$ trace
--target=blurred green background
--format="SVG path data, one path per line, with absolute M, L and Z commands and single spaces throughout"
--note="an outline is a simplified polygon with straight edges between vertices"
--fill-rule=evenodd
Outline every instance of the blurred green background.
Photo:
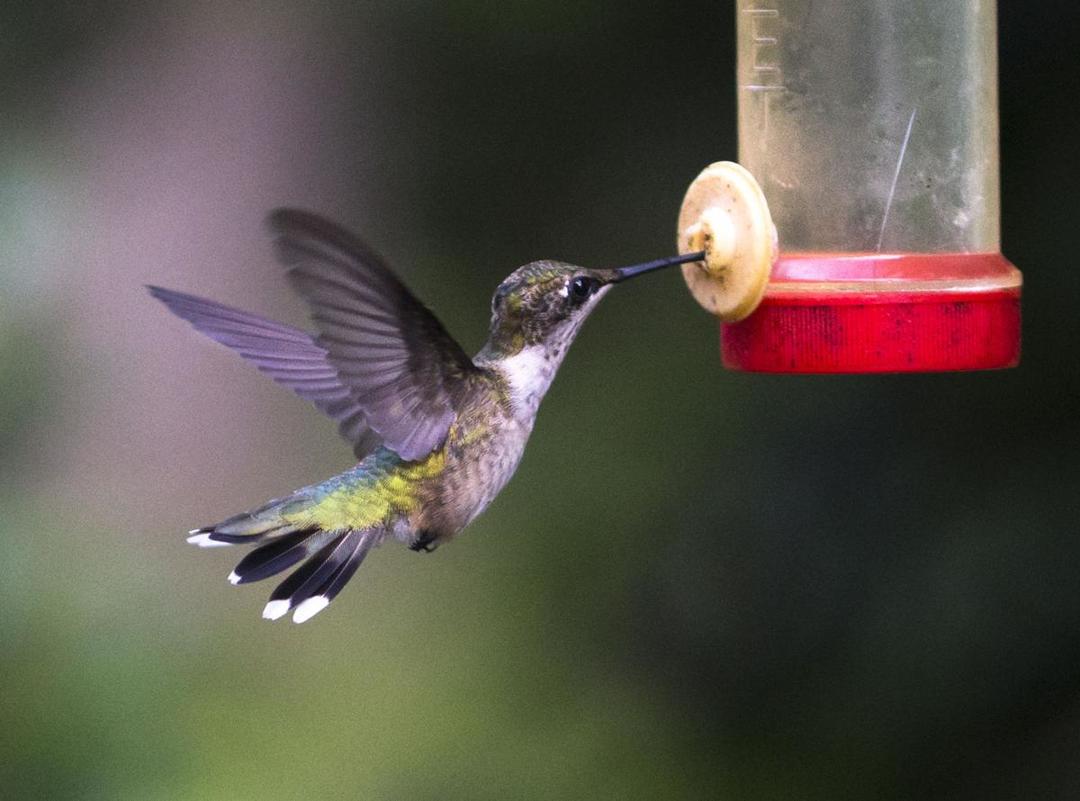
M 0 14 L 0 797 L 14 799 L 603 799 L 1071 798 L 1080 793 L 1080 606 L 1077 200 L 1077 13 L 1065 2 L 1001 2 L 1003 249 L 1025 273 L 1025 358 L 1019 370 L 986 374 L 824 378 L 741 375 L 719 368 L 714 326 L 671 273 L 613 294 L 586 328 L 545 403 L 518 477 L 464 537 L 430 557 L 387 546 L 368 562 L 333 608 L 305 626 L 259 620 L 269 587 L 232 589 L 224 580 L 237 555 L 187 547 L 182 533 L 346 468 L 351 454 L 316 412 L 174 318 L 144 293 L 144 282 L 187 290 L 300 324 L 305 314 L 273 262 L 260 221 L 276 204 L 310 206 L 350 225 L 379 247 L 470 350 L 483 340 L 491 290 L 514 266 L 542 256 L 599 266 L 669 254 L 682 191 L 705 163 L 734 156 L 733 10 L 728 3 L 454 2 L 284 4 L 5 3 Z

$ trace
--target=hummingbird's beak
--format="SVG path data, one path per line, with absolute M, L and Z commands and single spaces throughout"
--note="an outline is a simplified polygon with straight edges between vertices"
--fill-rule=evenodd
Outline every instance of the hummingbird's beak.
M 678 264 L 704 260 L 706 251 L 698 251 L 677 256 L 669 257 L 635 265 L 619 268 L 612 270 L 613 276 L 608 283 L 616 283 L 650 272 Z

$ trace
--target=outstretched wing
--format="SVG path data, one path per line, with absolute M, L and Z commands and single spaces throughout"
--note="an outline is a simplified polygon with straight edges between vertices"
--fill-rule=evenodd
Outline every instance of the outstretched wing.
M 312 306 L 313 319 L 320 333 L 316 340 L 362 410 L 367 423 L 383 440 L 385 445 L 407 460 L 421 459 L 442 444 L 455 417 L 454 404 L 468 377 L 478 369 L 435 317 L 409 291 L 374 252 L 348 232 L 317 216 L 297 210 L 277 210 L 269 217 L 281 261 L 289 267 L 289 280 Z
M 287 387 L 338 422 L 341 435 L 352 444 L 357 457 L 361 458 L 379 444 L 379 438 L 366 424 L 363 411 L 328 359 L 327 351 L 315 343 L 310 334 L 299 329 L 273 322 L 243 311 L 195 296 L 150 285 L 149 292 L 165 304 L 173 313 L 192 324 L 198 331 L 233 350 L 277 382 Z

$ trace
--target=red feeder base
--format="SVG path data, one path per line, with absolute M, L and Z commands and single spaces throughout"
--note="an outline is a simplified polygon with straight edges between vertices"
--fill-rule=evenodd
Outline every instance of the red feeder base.
M 844 373 L 917 372 L 1005 368 L 1018 365 L 1020 353 L 1020 272 L 1000 254 L 784 254 L 774 266 L 766 293 L 759 308 L 744 321 L 720 324 L 722 361 L 726 367 L 748 371 L 782 373 Z

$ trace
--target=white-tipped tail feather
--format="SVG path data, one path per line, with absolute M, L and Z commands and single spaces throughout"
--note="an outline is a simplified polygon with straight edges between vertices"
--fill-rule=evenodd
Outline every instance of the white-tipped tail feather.
M 188 532 L 192 535 L 186 538 L 187 542 L 202 548 L 226 547 L 232 544 L 232 543 L 211 539 L 211 532 L 196 530 L 193 532 Z
M 276 620 L 283 616 L 289 611 L 290 605 L 287 600 L 274 600 L 267 603 L 262 614 L 263 618 L 269 620 Z
M 303 623 L 324 609 L 329 605 L 330 600 L 323 596 L 313 596 L 300 603 L 293 614 L 293 623 Z

